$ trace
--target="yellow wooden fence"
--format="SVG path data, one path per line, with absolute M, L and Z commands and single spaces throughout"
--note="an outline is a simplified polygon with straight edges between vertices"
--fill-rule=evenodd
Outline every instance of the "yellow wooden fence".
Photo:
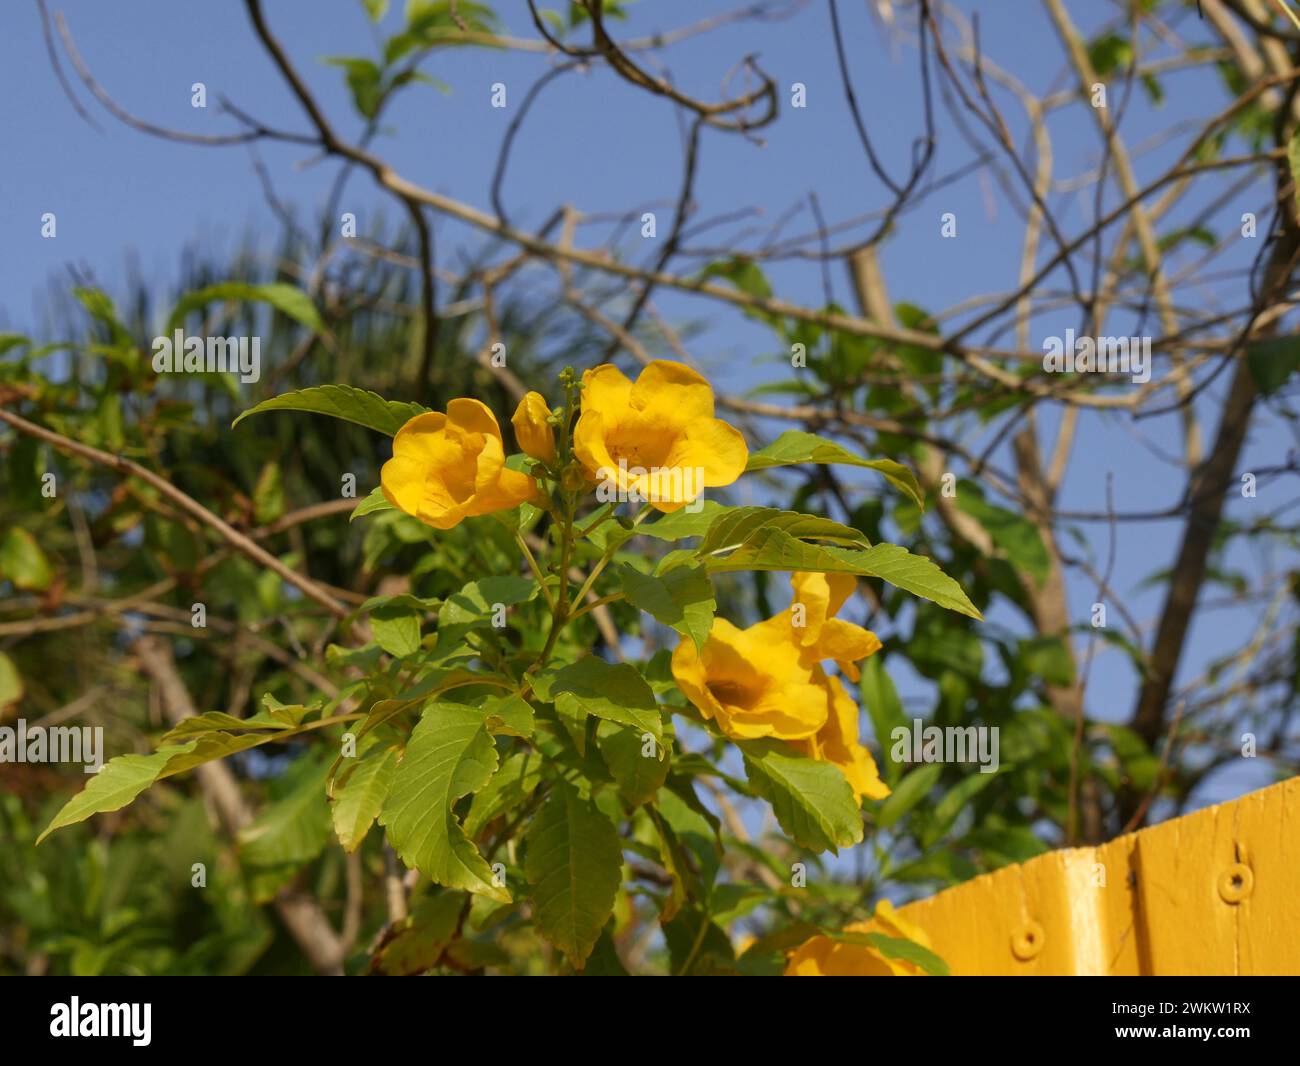
M 874 920 L 849 927 L 852 931 L 914 936 L 926 942 L 959 975 L 1300 975 L 1300 777 L 1117 839 L 1100 846 L 1059 850 L 988 874 L 892 912 L 886 907 Z M 889 962 L 868 946 L 815 938 L 794 954 L 787 973 L 804 975 L 909 972 L 914 968 Z

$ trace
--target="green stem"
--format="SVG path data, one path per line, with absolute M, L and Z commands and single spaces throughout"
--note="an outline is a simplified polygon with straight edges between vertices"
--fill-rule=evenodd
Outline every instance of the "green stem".
M 544 576 L 537 561 L 522 535 L 516 530 L 514 536 L 517 544 L 520 548 L 534 576 L 538 582 L 550 610 L 554 613 L 555 601 L 548 587 Z
M 609 603 L 618 601 L 624 598 L 625 594 L 620 591 L 600 598 L 584 605 L 570 615 L 569 620 L 573 621 L 594 610 Z

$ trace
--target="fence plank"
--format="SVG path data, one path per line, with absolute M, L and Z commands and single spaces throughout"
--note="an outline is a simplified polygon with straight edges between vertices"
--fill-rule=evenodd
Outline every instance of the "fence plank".
M 898 914 L 926 933 L 931 947 L 957 975 L 1257 975 L 1300 974 L 1300 778 L 1296 778 L 1092 848 L 1063 849 L 996 871 L 901 908 Z M 833 969 L 839 973 L 880 972 L 879 962 L 866 947 L 836 945 Z M 788 973 L 815 974 L 828 970 L 825 938 L 814 938 L 793 956 Z M 855 932 L 885 932 L 875 919 L 848 927 Z

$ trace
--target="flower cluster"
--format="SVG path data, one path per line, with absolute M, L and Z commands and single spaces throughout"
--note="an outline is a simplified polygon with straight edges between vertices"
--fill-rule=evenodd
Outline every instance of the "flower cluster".
M 681 364 L 655 360 L 633 382 L 611 364 L 584 372 L 577 411 L 570 402 L 554 409 L 539 392 L 526 393 L 511 420 L 518 446 L 535 464 L 531 474 L 508 468 L 500 428 L 491 410 L 475 399 L 452 399 L 445 414 L 430 411 L 410 419 L 394 437 L 393 457 L 381 471 L 382 492 L 395 507 L 437 528 L 448 529 L 467 519 L 531 502 L 548 507 L 544 481 L 551 479 L 569 492 L 591 485 L 608 485 L 665 513 L 694 503 L 705 488 L 731 485 L 745 471 L 749 452 L 741 432 L 715 416 L 714 392 L 703 376 Z M 821 664 L 834 660 L 843 676 L 858 681 L 857 662 L 880 649 L 880 641 L 869 631 L 835 617 L 857 583 L 844 574 L 795 573 L 792 607 L 744 631 L 718 617 L 702 649 L 684 639 L 673 654 L 672 671 L 684 695 L 727 736 L 736 740 L 771 738 L 787 742 L 797 751 L 840 768 L 858 797 L 882 798 L 889 793 L 868 750 L 859 742 L 858 708 L 839 677 L 828 674 Z
M 632 382 L 614 365 L 606 364 L 583 373 L 581 411 L 572 433 L 573 463 L 588 484 L 612 482 L 619 492 L 647 501 L 657 510 L 669 513 L 695 501 L 705 488 L 722 487 L 735 482 L 745 469 L 749 451 L 739 430 L 714 416 L 714 390 L 700 374 L 681 364 L 655 360 Z M 474 399 L 453 399 L 445 415 L 433 411 L 411 419 L 395 437 L 393 458 L 381 470 L 382 493 L 395 507 L 439 529 L 449 529 L 464 519 L 514 507 L 537 498 L 533 481 L 527 475 L 506 468 L 501 429 L 488 407 Z M 531 391 L 521 401 L 511 421 L 520 450 L 549 469 L 559 462 L 554 425 L 565 413 L 553 410 L 542 395 Z
M 767 737 L 783 740 L 810 757 L 839 766 L 857 794 L 878 800 L 889 794 L 869 751 L 859 743 L 858 707 L 837 676 L 828 675 L 821 664 L 832 659 L 844 675 L 855 682 L 860 677 L 856 663 L 882 647 L 875 634 L 834 616 L 854 589 L 855 579 L 843 574 L 794 573 L 794 602 L 786 611 L 743 630 L 722 619 L 716 619 L 701 651 L 690 641 L 680 642 L 672 658 L 673 675 L 684 695 L 728 736 L 739 741 Z

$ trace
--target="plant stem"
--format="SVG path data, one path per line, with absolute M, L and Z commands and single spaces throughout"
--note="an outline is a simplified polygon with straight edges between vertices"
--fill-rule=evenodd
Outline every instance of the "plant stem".
M 522 552 L 534 576 L 538 582 L 549 609 L 554 613 L 555 601 L 548 587 L 544 576 L 535 557 L 517 528 L 514 534 L 515 540 Z
M 609 603 L 618 601 L 624 598 L 625 594 L 622 591 L 613 593 L 584 605 L 569 616 L 569 620 L 573 621 L 599 607 Z

